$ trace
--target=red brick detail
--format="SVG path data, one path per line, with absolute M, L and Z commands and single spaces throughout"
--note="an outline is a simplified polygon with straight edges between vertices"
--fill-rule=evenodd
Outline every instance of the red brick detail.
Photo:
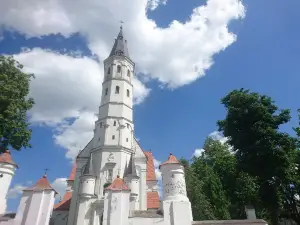
M 74 181 L 76 176 L 76 170 L 77 166 L 76 162 L 74 162 L 71 172 L 69 176 L 69 180 L 68 178 L 69 181 Z
M 123 179 L 121 179 L 118 175 L 117 177 L 113 182 L 113 183 L 109 185 L 106 189 L 107 190 L 119 191 L 126 190 L 130 190 L 126 184 L 124 183 Z
M 146 154 L 147 160 L 147 169 L 146 180 L 149 181 L 156 181 L 155 169 L 154 164 L 154 159 L 152 153 L 153 152 L 144 152 L 145 156 Z
M 147 192 L 147 208 L 150 209 L 158 209 L 160 206 L 160 201 L 158 192 Z
M 54 206 L 54 210 L 57 211 L 68 211 L 70 208 L 71 200 L 72 196 L 72 192 L 66 192 L 62 200 Z
M 9 150 L 6 150 L 5 152 L 0 155 L 0 163 L 4 163 L 11 164 L 17 167 L 18 167 L 16 163 L 12 160 L 11 154 Z

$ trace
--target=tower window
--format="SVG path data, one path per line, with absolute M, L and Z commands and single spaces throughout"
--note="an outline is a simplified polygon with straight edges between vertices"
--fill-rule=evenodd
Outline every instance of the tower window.
M 116 121 L 114 121 L 113 126 L 116 126 Z
M 112 139 L 114 140 L 115 139 L 115 135 L 112 135 Z
M 119 64 L 117 67 L 117 72 L 120 73 L 121 71 L 121 66 Z
M 105 91 L 105 95 L 109 94 L 108 93 L 108 88 L 106 88 Z
M 127 128 L 129 129 L 129 123 L 126 123 Z
M 100 128 L 102 128 L 103 124 L 104 123 L 100 122 Z
M 127 76 L 130 77 L 130 70 L 127 71 Z
M 120 88 L 121 87 L 117 86 L 116 85 L 115 94 L 119 94 L 120 90 Z
M 130 92 L 128 88 L 127 91 L 127 97 L 130 97 Z
M 110 68 L 109 66 L 108 71 L 107 73 L 110 74 Z
M 130 139 L 126 138 L 126 142 L 128 142 L 128 140 Z

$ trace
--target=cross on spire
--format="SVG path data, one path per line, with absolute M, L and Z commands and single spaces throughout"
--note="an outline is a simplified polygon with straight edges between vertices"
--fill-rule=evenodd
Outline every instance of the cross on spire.
M 124 21 L 121 20 L 120 23 L 121 24 L 120 29 L 124 28 L 123 27 Z
M 50 169 L 46 168 L 43 170 L 45 171 L 44 175 L 47 175 L 47 173 L 49 170 Z

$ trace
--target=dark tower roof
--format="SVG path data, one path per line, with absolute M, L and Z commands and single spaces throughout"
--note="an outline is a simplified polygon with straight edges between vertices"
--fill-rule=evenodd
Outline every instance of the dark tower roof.
M 136 170 L 136 166 L 135 166 L 133 153 L 132 152 L 130 159 L 130 160 L 126 169 L 125 168 L 124 177 L 128 177 L 129 175 L 134 177 L 138 177 Z
M 127 46 L 127 42 L 124 37 L 123 34 L 123 29 L 121 25 L 120 30 L 120 31 L 116 39 L 115 38 L 115 42 L 110 54 L 109 57 L 114 56 L 124 56 L 128 58 L 130 58 Z
M 92 163 L 92 154 L 90 154 L 90 156 L 83 172 L 83 175 L 94 175 L 94 173 Z

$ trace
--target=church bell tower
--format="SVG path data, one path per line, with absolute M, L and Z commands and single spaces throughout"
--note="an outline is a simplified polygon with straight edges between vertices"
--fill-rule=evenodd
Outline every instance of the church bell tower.
M 128 149 L 132 149 L 134 127 L 133 126 L 133 86 L 132 82 L 134 74 L 134 67 L 135 65 L 129 56 L 127 45 L 127 41 L 124 39 L 122 26 L 121 28 L 109 56 L 104 62 L 104 80 L 102 84 L 102 94 L 101 103 L 99 109 L 98 119 L 95 125 L 95 133 L 94 144 L 94 148 L 102 146 L 120 146 Z

